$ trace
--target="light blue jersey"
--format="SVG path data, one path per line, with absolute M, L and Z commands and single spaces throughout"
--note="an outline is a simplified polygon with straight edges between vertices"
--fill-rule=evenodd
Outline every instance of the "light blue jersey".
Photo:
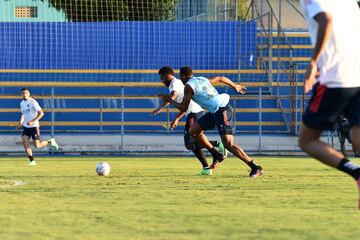
M 202 107 L 206 109 L 210 112 L 213 113 L 217 111 L 220 107 L 225 107 L 229 102 L 230 96 L 227 94 L 219 94 L 216 89 L 212 85 L 208 79 L 204 77 L 192 77 L 192 78 L 188 80 L 187 85 L 189 85 L 192 89 L 194 93 L 193 97 L 192 95 L 192 100 L 199 104 Z

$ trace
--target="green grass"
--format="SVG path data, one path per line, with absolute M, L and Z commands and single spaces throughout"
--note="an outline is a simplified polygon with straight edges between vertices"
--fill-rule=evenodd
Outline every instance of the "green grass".
M 233 158 L 226 160 L 212 176 L 197 176 L 200 167 L 194 158 L 55 158 L 37 158 L 38 167 L 27 167 L 26 158 L 0 158 L 0 240 L 15 239 L 144 239 L 312 239 L 360 239 L 360 211 L 356 209 L 358 194 L 355 183 L 351 178 L 340 172 L 329 168 L 311 159 L 305 158 L 254 158 L 265 168 L 265 176 L 255 179 L 249 179 L 247 166 L 240 161 Z M 113 169 L 107 178 L 95 176 L 95 164 L 103 160 L 108 161 Z M 11 180 L 19 180 L 28 183 L 23 186 L 11 186 Z

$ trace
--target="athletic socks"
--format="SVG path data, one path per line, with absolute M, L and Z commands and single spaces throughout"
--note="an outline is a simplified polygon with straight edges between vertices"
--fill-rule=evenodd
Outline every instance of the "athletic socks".
M 213 164 L 215 161 L 220 162 L 224 160 L 224 158 L 223 154 L 222 154 L 213 147 L 213 148 L 209 150 L 209 151 L 213 157 Z
M 360 166 L 357 165 L 348 160 L 349 159 L 343 158 L 345 159 L 342 159 L 338 167 L 337 168 L 342 171 L 350 175 L 356 180 L 358 180 L 360 176 Z
M 246 162 L 246 163 L 251 169 L 255 169 L 259 166 L 255 164 L 253 160 L 249 161 L 251 162 Z
M 32 162 L 34 160 L 33 156 L 28 156 L 30 162 Z
M 219 146 L 219 142 L 215 140 L 216 141 L 209 141 L 214 147 L 218 147 Z
M 208 164 L 204 153 L 201 148 L 194 148 L 196 149 L 192 150 L 195 155 L 198 159 L 202 165 L 204 169 L 205 168 L 208 167 Z

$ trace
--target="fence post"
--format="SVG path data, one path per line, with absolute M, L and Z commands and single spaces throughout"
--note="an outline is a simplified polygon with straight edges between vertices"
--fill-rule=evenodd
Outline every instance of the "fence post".
M 120 151 L 122 155 L 124 152 L 124 87 L 121 87 L 121 151 Z
M 259 154 L 263 153 L 262 152 L 262 89 L 260 86 L 259 93 Z
M 103 130 L 103 97 L 101 94 L 99 99 L 100 101 L 100 131 L 102 134 Z
M 170 118 L 169 105 L 167 108 L 167 134 L 169 134 L 170 130 Z
M 268 25 L 269 23 L 268 29 L 269 27 L 268 52 L 268 74 L 269 88 L 270 92 L 272 92 L 273 76 L 273 37 L 273 15 L 271 11 L 269 13 L 269 20 Z M 280 64 L 278 63 L 277 63 L 278 65 Z
M 54 129 L 55 115 L 55 111 L 54 107 L 55 109 L 54 102 L 54 87 L 52 87 L 51 90 L 51 136 L 53 139 L 54 135 Z

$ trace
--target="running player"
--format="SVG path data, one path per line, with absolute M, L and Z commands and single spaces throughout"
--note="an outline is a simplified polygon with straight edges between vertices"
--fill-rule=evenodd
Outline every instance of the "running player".
M 179 120 L 186 114 L 186 122 L 184 132 L 184 142 L 187 149 L 192 151 L 201 163 L 203 168 L 199 175 L 210 175 L 211 171 L 208 164 L 203 151 L 203 146 L 194 140 L 190 135 L 189 130 L 192 126 L 199 118 L 205 114 L 204 110 L 195 102 L 191 101 L 186 111 L 180 111 L 174 120 L 171 124 L 171 128 L 175 128 L 178 124 Z M 165 86 L 168 87 L 170 95 L 173 100 L 177 102 L 181 102 L 183 98 L 184 92 L 184 85 L 181 80 L 175 78 L 175 74 L 172 68 L 168 66 L 163 66 L 159 71 L 160 79 Z M 216 146 L 219 150 L 226 158 L 227 152 L 222 143 L 215 141 L 210 141 L 212 145 Z M 168 101 L 164 101 L 163 104 L 153 111 L 152 114 L 156 115 L 156 114 L 160 113 L 162 109 L 166 107 L 170 104 Z
M 314 47 L 313 55 L 310 60 L 308 68 L 305 74 L 304 83 L 304 89 L 305 93 L 309 92 L 312 88 L 312 96 L 308 106 L 303 116 L 303 121 L 299 138 L 299 145 L 303 151 L 325 164 L 338 169 L 348 174 L 354 178 L 357 183 L 358 188 L 360 191 L 360 166 L 349 161 L 343 154 L 324 142 L 320 141 L 321 131 L 328 130 L 334 130 L 336 120 L 339 115 L 344 114 L 348 117 L 350 129 L 351 140 L 355 150 L 359 153 L 360 147 L 360 38 L 360 11 L 355 1 L 351 0 L 338 1 L 322 0 L 301 0 L 304 16 L 308 23 L 311 36 L 311 40 Z
M 234 141 L 233 131 L 229 121 L 232 121 L 232 108 L 229 103 L 230 97 L 228 94 L 219 94 L 212 84 L 224 83 L 234 88 L 239 93 L 245 94 L 245 87 L 234 83 L 229 79 L 225 77 L 215 77 L 208 79 L 204 77 L 193 77 L 192 69 L 188 67 L 182 67 L 180 70 L 180 77 L 185 85 L 183 101 L 179 103 L 171 99 L 170 95 L 163 94 L 159 97 L 168 101 L 181 111 L 185 111 L 192 100 L 209 111 L 196 122 L 190 129 L 190 134 L 196 138 L 200 138 L 202 142 L 210 152 L 214 151 L 214 147 L 210 142 L 202 141 L 202 136 L 204 131 L 217 128 L 220 136 L 225 148 L 247 164 L 251 169 L 249 176 L 252 177 L 257 177 L 263 174 L 263 170 L 261 166 L 254 163 L 254 162 L 245 152 L 245 151 L 235 144 Z M 215 158 L 210 168 L 214 169 L 224 160 Z
M 53 149 L 58 149 L 58 146 L 54 138 L 47 141 L 40 141 L 40 134 L 39 121 L 44 115 L 43 111 L 36 100 L 30 97 L 30 92 L 28 88 L 23 88 L 21 91 L 23 99 L 20 104 L 21 113 L 21 117 L 17 129 L 23 127 L 22 140 L 23 144 L 27 155 L 29 159 L 29 165 L 34 166 L 36 165 L 30 145 L 30 136 L 33 140 L 33 143 L 36 148 L 41 148 L 49 145 Z

